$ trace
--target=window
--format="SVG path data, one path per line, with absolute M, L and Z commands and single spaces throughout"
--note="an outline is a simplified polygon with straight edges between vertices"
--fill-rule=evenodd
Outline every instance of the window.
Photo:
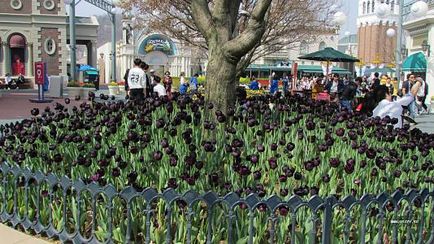
M 391 11 L 394 12 L 395 6 L 395 1 L 393 0 L 391 2 Z
M 308 45 L 306 41 L 302 41 L 300 45 L 300 54 L 303 55 L 308 53 L 309 51 Z
M 372 3 L 372 11 L 370 12 L 374 13 L 375 11 L 375 0 L 373 0 Z
M 18 10 L 20 10 L 21 9 L 23 5 L 21 1 L 22 0 L 11 0 L 10 5 L 13 9 Z
M 370 3 L 370 1 L 368 1 L 367 6 L 367 14 L 371 13 L 370 12 L 370 6 L 371 8 Z
M 319 46 L 319 50 L 321 50 L 325 49 L 326 44 L 323 40 L 322 42 L 320 42 Z
M 362 13 L 365 14 L 366 12 L 366 2 L 363 2 L 363 8 Z
M 47 38 L 45 41 L 44 45 L 44 49 L 47 54 L 50 55 L 54 55 L 56 51 L 56 45 L 55 41 L 51 38 Z
M 55 4 L 53 0 L 44 0 L 43 5 L 45 9 L 49 10 L 53 10 L 55 8 Z

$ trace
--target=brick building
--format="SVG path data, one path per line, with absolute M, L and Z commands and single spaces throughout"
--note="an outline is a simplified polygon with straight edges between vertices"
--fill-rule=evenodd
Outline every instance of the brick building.
M 386 66 L 394 64 L 395 60 L 395 53 L 397 37 L 388 37 L 386 33 L 388 29 L 393 28 L 396 32 L 399 15 L 399 0 L 359 0 L 358 16 L 357 20 L 358 32 L 358 57 L 366 67 L 371 67 Z M 383 18 L 376 17 L 376 8 L 382 3 L 387 4 L 390 8 L 390 14 Z
M 46 62 L 48 75 L 67 75 L 68 71 L 69 53 L 69 35 L 68 20 L 63 0 L 0 0 L 0 80 L 4 79 L 5 75 L 9 73 L 12 77 L 16 77 L 21 74 L 34 85 L 34 62 L 42 61 Z M 78 17 L 76 29 L 77 35 L 77 44 L 86 45 L 88 52 L 88 64 L 96 65 L 96 40 L 98 23 L 95 18 L 82 18 Z

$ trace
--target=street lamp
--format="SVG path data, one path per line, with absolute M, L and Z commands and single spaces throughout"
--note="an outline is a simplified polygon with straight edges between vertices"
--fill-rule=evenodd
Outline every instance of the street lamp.
M 116 80 L 116 14 L 119 13 L 119 9 L 116 7 L 120 1 L 118 0 L 111 0 L 110 2 L 107 0 L 97 0 L 99 1 L 91 0 L 84 0 L 87 2 L 107 12 L 110 16 L 112 23 L 112 51 L 111 55 L 112 59 L 112 80 Z M 75 18 L 75 6 L 82 0 L 64 0 L 64 4 L 69 5 L 69 17 L 70 39 L 70 55 L 71 59 L 70 64 L 71 80 L 74 81 L 76 80 L 76 41 Z

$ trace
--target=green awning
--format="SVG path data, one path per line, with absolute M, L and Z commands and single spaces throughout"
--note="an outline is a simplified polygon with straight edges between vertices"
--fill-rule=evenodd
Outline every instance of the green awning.
M 99 75 L 99 72 L 98 71 L 94 71 L 90 70 L 91 71 L 85 71 L 87 75 Z
M 248 71 L 267 71 L 265 72 L 274 71 L 285 71 L 290 72 L 292 67 L 288 66 L 280 66 L 260 65 L 251 65 L 245 70 Z M 316 65 L 298 65 L 298 72 L 313 73 L 318 73 L 322 74 L 323 72 L 322 66 Z M 342 74 L 351 74 L 351 72 L 346 69 L 339 67 L 333 67 L 333 69 L 331 73 Z
M 322 66 L 316 65 L 299 65 L 298 68 L 299 71 L 306 73 L 316 73 L 323 74 L 323 71 Z M 351 74 L 351 72 L 346 69 L 339 67 L 333 67 L 331 71 L 331 73 L 336 74 Z
M 425 56 L 422 52 L 417 52 L 419 53 L 415 53 L 406 58 L 404 62 L 403 61 L 402 69 L 403 71 L 412 72 L 426 72 L 427 66 L 427 62 Z

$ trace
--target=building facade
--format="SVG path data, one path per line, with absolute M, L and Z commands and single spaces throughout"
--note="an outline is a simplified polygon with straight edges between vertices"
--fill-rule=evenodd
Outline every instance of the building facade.
M 205 74 L 206 70 L 207 59 L 205 53 L 197 48 L 186 44 L 178 40 L 169 37 L 163 34 L 150 31 L 145 28 L 131 28 L 132 23 L 131 16 L 124 16 L 123 21 L 123 36 L 121 41 L 117 43 L 117 66 L 120 72 L 116 78 L 118 80 L 122 80 L 126 70 L 132 67 L 135 58 L 139 58 L 146 62 L 159 76 L 163 76 L 164 72 L 169 71 L 172 76 L 178 77 L 183 72 L 187 78 L 197 73 Z M 98 53 L 103 54 L 108 57 L 109 51 L 108 46 L 103 46 L 98 49 Z M 106 67 L 107 72 L 112 67 Z M 108 77 L 105 81 L 108 82 Z
M 414 60 L 414 71 L 411 67 L 406 71 L 419 73 L 423 77 L 424 77 L 429 87 L 428 91 L 429 91 L 426 102 L 432 102 L 431 98 L 434 96 L 434 0 L 428 0 L 429 6 L 429 10 L 426 16 L 416 17 L 409 16 L 404 23 L 404 29 L 408 32 L 405 42 L 408 52 L 408 59 L 412 58 L 412 56 L 421 56 L 425 58 L 424 60 Z M 426 67 L 420 67 L 420 63 Z M 424 55 L 416 55 L 421 53 Z M 405 63 L 408 60 L 404 60 Z
M 48 75 L 67 75 L 68 71 L 69 48 L 68 43 L 69 36 L 68 25 L 65 8 L 64 0 L 0 0 L 0 79 L 4 79 L 7 73 L 16 78 L 21 74 L 28 80 L 31 87 L 34 83 L 34 62 L 46 62 Z M 98 24 L 94 18 L 77 18 L 77 43 L 87 45 L 89 54 L 96 48 L 96 32 Z M 88 60 L 88 63 L 92 64 L 93 60 Z M 96 64 L 96 54 L 94 63 Z
M 358 57 L 366 67 L 390 66 L 395 62 L 396 36 L 390 37 L 386 34 L 388 29 L 394 29 L 396 32 L 399 15 L 399 0 L 359 0 L 357 24 L 358 28 Z M 388 5 L 390 9 L 390 14 L 389 14 L 383 18 L 379 18 L 376 13 L 376 9 L 382 2 Z

